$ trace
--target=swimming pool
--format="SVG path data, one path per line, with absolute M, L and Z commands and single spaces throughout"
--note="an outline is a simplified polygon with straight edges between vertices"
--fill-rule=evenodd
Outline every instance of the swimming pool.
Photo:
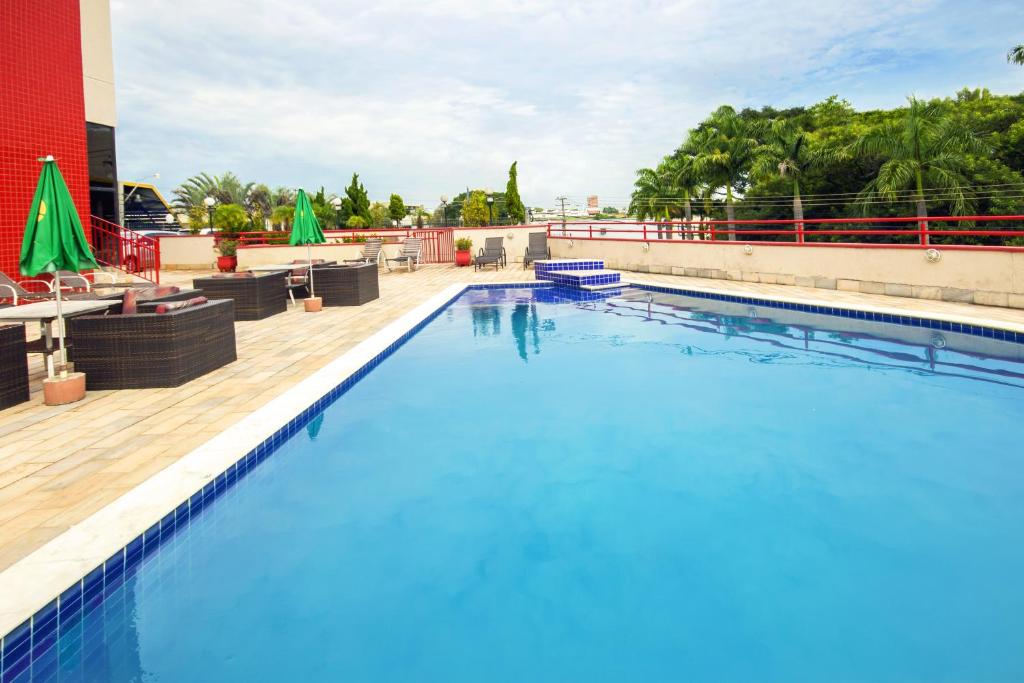
M 1017 680 L 1024 676 L 1024 550 L 1018 540 L 1023 517 L 1024 345 L 980 336 L 631 289 L 607 296 L 543 287 L 469 290 L 290 438 L 223 486 L 220 497 L 164 519 L 152 542 L 128 548 L 129 571 L 93 574 L 54 616 L 54 636 L 28 645 L 39 652 L 30 674 L 88 680 L 679 680 L 794 681 Z M 3 668 L 25 649 L 16 635 L 5 638 Z

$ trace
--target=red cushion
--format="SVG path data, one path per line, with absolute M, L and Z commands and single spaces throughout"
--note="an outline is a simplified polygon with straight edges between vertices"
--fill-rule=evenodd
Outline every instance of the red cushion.
M 164 314 L 170 311 L 186 308 L 203 304 L 207 302 L 207 298 L 203 296 L 199 296 L 184 301 L 160 303 L 155 308 L 155 313 L 160 314 Z
M 132 288 L 130 288 L 125 290 L 122 301 L 121 313 L 125 315 L 131 315 L 137 313 L 137 305 L 139 290 Z

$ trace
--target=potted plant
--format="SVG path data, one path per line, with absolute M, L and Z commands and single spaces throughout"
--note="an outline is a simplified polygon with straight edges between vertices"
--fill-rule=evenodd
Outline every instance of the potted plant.
M 456 256 L 456 266 L 470 266 L 472 258 L 471 254 L 472 240 L 467 237 L 465 237 L 455 240 Z
M 237 241 L 222 239 L 216 243 L 215 247 L 220 255 L 217 257 L 217 267 L 220 272 L 234 272 L 237 266 Z

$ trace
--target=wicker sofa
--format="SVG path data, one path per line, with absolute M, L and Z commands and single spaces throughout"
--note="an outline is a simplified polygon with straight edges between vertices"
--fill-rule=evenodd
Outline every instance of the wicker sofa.
M 235 305 L 234 310 L 235 320 L 258 320 L 287 311 L 288 289 L 287 270 L 260 275 L 245 273 L 235 273 L 228 276 L 215 276 L 193 279 L 193 287 L 202 291 L 208 299 L 232 299 Z
M 28 377 L 28 365 L 27 361 L 25 327 L 19 324 L 0 326 L 0 409 L 10 407 L 29 400 L 30 396 Z
M 358 306 L 379 297 L 378 267 L 376 263 L 367 264 L 314 268 L 313 275 L 313 285 L 316 295 L 322 298 L 324 306 Z
M 160 314 L 150 312 L 157 304 L 148 304 L 140 307 L 140 312 L 132 315 L 95 315 L 74 317 L 67 322 L 74 342 L 73 355 L 75 369 L 85 373 L 88 389 L 128 389 L 178 386 L 236 360 L 234 317 L 234 303 L 230 300 L 214 300 L 206 303 Z

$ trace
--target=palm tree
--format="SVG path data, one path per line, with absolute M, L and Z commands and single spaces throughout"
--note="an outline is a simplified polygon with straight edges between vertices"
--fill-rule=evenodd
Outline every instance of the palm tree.
M 740 117 L 731 106 L 721 106 L 696 130 L 691 132 L 686 147 L 694 156 L 694 166 L 697 173 L 710 185 L 716 188 L 724 187 L 726 194 L 726 211 L 729 224 L 729 240 L 736 240 L 733 223 L 735 219 L 734 192 L 742 189 L 755 158 L 758 145 L 759 124 Z
M 934 188 L 940 191 L 943 199 L 949 202 L 953 213 L 963 215 L 969 203 L 966 192 L 970 184 L 963 174 L 969 155 L 987 152 L 987 146 L 976 134 L 949 115 L 939 103 L 931 103 L 909 97 L 909 105 L 900 119 L 883 124 L 861 137 L 854 145 L 856 153 L 877 155 L 886 159 L 880 168 L 877 177 L 866 186 L 859 196 L 860 203 L 866 209 L 874 197 L 893 202 L 909 198 L 915 203 L 918 217 L 927 217 L 925 187 Z
M 638 221 L 643 221 L 649 218 L 657 218 L 667 211 L 667 203 L 671 195 L 671 187 L 668 175 L 660 164 L 657 169 L 645 168 L 637 169 L 636 174 L 635 188 L 632 193 L 628 213 L 635 216 Z
M 219 204 L 230 204 L 245 205 L 249 190 L 253 187 L 254 183 L 243 184 L 233 173 L 228 172 L 221 176 L 212 176 L 204 172 L 189 178 L 173 191 L 175 197 L 174 204 L 177 208 L 185 210 L 192 206 L 200 205 L 207 196 L 213 197 Z
M 765 141 L 758 149 L 751 173 L 756 178 L 766 180 L 778 177 L 791 179 L 793 192 L 793 217 L 797 224 L 797 234 L 802 232 L 804 214 L 800 189 L 801 178 L 808 170 L 834 162 L 844 157 L 842 150 L 827 148 L 811 149 L 807 134 L 800 127 L 790 120 L 780 118 L 772 121 L 766 132 Z
M 689 236 L 689 225 L 693 220 L 691 198 L 699 193 L 701 182 L 701 178 L 697 171 L 693 155 L 681 150 L 671 157 L 666 158 L 665 162 L 666 168 L 674 194 L 682 195 L 683 212 L 687 227 L 684 236 Z
M 1007 57 L 1008 62 L 1020 65 L 1024 65 L 1024 44 L 1015 47 L 1008 52 Z

